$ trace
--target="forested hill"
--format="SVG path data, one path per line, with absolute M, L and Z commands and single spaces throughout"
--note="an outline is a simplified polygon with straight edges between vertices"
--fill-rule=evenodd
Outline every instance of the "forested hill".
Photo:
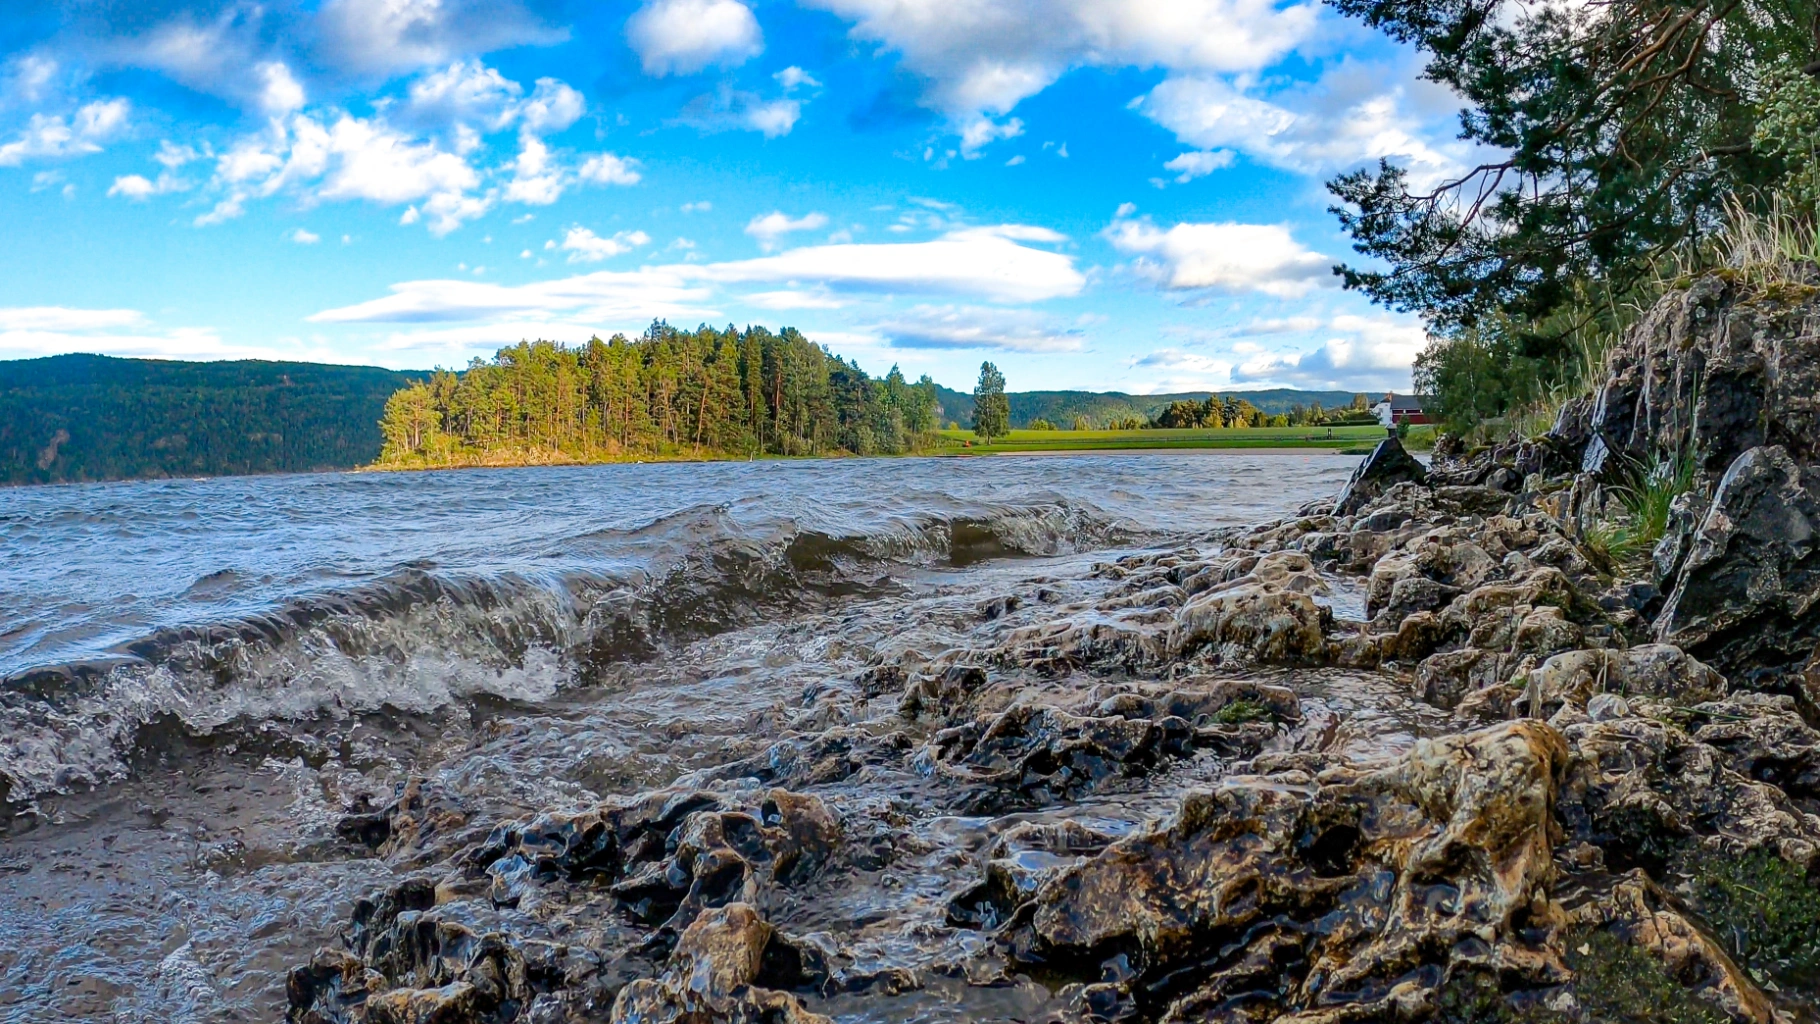
M 372 461 L 381 449 L 380 419 L 389 395 L 429 375 L 367 367 L 265 361 L 193 362 L 65 355 L 31 360 L 0 361 L 0 482 L 11 484 L 344 469 Z
M 1113 392 L 1059 391 L 1008 392 L 1011 426 L 1022 429 L 1038 418 L 1062 428 L 1070 427 L 1079 415 L 1097 427 L 1129 417 L 1148 421 L 1173 402 L 1182 400 L 1203 401 L 1213 393 L 1204 391 L 1171 394 L 1135 395 Z M 1317 403 L 1330 410 L 1348 406 L 1356 395 L 1352 392 L 1272 389 L 1256 391 L 1218 392 L 1250 403 L 1267 414 L 1288 413 L 1294 406 L 1308 406 Z M 973 395 L 939 386 L 938 393 L 942 423 L 953 422 L 965 427 L 972 421 Z M 1368 399 L 1381 397 L 1372 393 Z

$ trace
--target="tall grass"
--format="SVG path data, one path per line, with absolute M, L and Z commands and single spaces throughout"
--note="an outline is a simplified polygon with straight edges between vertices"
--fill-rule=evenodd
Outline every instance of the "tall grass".
M 1624 481 L 1610 488 L 1621 510 L 1617 516 L 1599 516 L 1581 526 L 1582 540 L 1586 547 L 1608 563 L 1609 568 L 1620 568 L 1638 563 L 1650 553 L 1666 533 L 1673 499 L 1692 488 L 1695 466 L 1691 455 L 1680 453 L 1647 467 L 1636 461 L 1628 461 L 1623 466 Z

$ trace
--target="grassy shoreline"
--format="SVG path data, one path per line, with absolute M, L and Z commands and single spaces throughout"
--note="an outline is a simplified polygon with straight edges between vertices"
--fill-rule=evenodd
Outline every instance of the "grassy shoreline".
M 1208 428 L 1117 430 L 1014 430 L 989 444 L 980 444 L 969 430 L 945 430 L 938 432 L 949 444 L 934 454 L 948 455 L 1161 450 L 1353 449 L 1377 443 L 1385 435 L 1382 427 L 1370 425 L 1338 427 Z
M 938 431 L 939 445 L 888 457 L 946 457 L 1013 454 L 1080 454 L 1192 450 L 1327 450 L 1341 452 L 1370 446 L 1383 436 L 1382 428 L 1367 426 L 1326 428 L 1294 428 L 1056 431 L 1016 430 L 989 445 L 980 443 L 969 430 Z M 706 450 L 631 457 L 604 453 L 580 455 L 545 449 L 511 449 L 466 453 L 449 459 L 367 464 L 356 470 L 362 472 L 414 471 L 678 462 L 702 462 L 855 457 L 844 452 L 818 456 L 747 455 Z

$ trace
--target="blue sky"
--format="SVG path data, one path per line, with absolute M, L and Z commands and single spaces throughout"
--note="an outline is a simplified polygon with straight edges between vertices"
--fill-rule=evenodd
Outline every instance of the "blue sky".
M 1263 0 L 435 0 L 8 0 L 0 23 L 0 359 L 82 351 L 183 358 L 290 358 L 417 368 L 458 365 L 521 338 L 635 334 L 650 322 L 792 325 L 877 374 L 893 365 L 967 388 L 984 357 L 1001 365 L 1013 387 L 1153 391 L 1286 387 L 1405 388 L 1421 325 L 1340 290 L 1328 268 L 1350 254 L 1321 183 L 1337 172 L 1388 158 L 1432 181 L 1472 158 L 1456 139 L 1453 97 L 1416 77 L 1416 58 L 1317 4 Z

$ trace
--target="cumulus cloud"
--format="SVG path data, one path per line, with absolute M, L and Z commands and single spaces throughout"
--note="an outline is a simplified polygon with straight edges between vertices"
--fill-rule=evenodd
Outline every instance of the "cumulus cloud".
M 984 117 L 975 117 L 961 128 L 961 153 L 966 160 L 976 158 L 982 148 L 994 141 L 1018 137 L 1023 134 L 1024 127 L 1021 119 L 1011 118 L 1001 124 Z
M 269 61 L 258 64 L 253 70 L 257 84 L 256 103 L 258 110 L 268 116 L 282 116 L 303 107 L 306 99 L 305 90 L 283 62 Z
M 625 38 L 640 58 L 645 71 L 651 75 L 692 74 L 711 66 L 734 67 L 763 51 L 762 31 L 748 6 L 735 0 L 650 0 L 627 21 Z
M 363 200 L 388 205 L 411 204 L 406 223 L 425 216 L 433 233 L 446 234 L 490 208 L 493 196 L 470 194 L 480 186 L 480 176 L 462 155 L 445 150 L 433 142 L 416 140 L 381 121 L 342 114 L 329 124 L 304 113 L 272 122 L 264 133 L 241 139 L 217 158 L 212 187 L 224 195 L 209 212 L 196 219 L 199 225 L 218 223 L 242 214 L 246 201 L 292 190 L 308 201 Z
M 422 125 L 475 125 L 489 132 L 502 130 L 517 122 L 523 134 L 540 136 L 561 132 L 585 114 L 586 104 L 580 93 L 560 80 L 548 77 L 538 78 L 530 96 L 525 98 L 523 86 L 477 60 L 459 61 L 420 76 L 410 84 L 402 112 L 405 121 Z
M 1417 319 L 1405 316 L 1344 314 L 1331 316 L 1302 315 L 1259 321 L 1214 333 L 1263 339 L 1283 335 L 1300 335 L 1302 340 L 1265 343 L 1247 340 L 1228 343 L 1223 351 L 1163 348 L 1148 353 L 1128 364 L 1148 377 L 1144 390 L 1157 391 L 1283 386 L 1325 390 L 1369 391 L 1408 390 L 1412 362 L 1428 340 Z
M 820 88 L 822 83 L 801 68 L 793 65 L 773 75 L 773 79 L 785 90 L 789 91 L 799 87 Z
M 568 229 L 562 242 L 556 247 L 569 253 L 569 262 L 598 262 L 607 258 L 624 254 L 649 243 L 650 237 L 642 231 L 622 231 L 604 239 L 585 227 L 576 226 Z
M 1063 241 L 1063 237 L 1049 230 L 1016 224 L 956 231 L 935 240 L 914 243 L 838 244 L 802 247 L 778 255 L 719 263 L 675 263 L 625 272 L 605 271 L 566 279 L 515 286 L 432 280 L 395 284 L 390 295 L 355 305 L 319 312 L 309 319 L 322 323 L 472 321 L 531 315 L 566 316 L 581 310 L 614 309 L 622 314 L 655 315 L 659 306 L 705 303 L 717 285 L 783 284 L 795 290 L 824 289 L 835 296 L 843 293 L 951 295 L 1000 303 L 1032 302 L 1078 294 L 1087 283 L 1070 256 L 1019 243 Z
M 638 161 L 621 157 L 607 151 L 588 157 L 581 165 L 578 173 L 583 180 L 598 184 L 634 186 L 642 179 L 636 168 Z M 704 209 L 707 204 L 701 204 Z
M 516 0 L 325 0 L 313 28 L 319 41 L 318 58 L 348 75 L 380 76 L 444 64 L 461 54 L 485 53 L 518 45 L 546 45 L 566 40 L 568 32 L 545 25 Z
M 564 176 L 552 160 L 547 145 L 534 136 L 526 135 L 521 141 L 521 150 L 513 164 L 514 178 L 506 185 L 505 200 L 532 205 L 550 205 L 560 197 L 564 189 Z
M 1186 183 L 1196 178 L 1208 175 L 1215 171 L 1232 165 L 1236 156 L 1231 150 L 1215 150 L 1213 151 L 1194 151 L 1186 152 L 1168 161 L 1163 165 L 1166 169 L 1178 172 L 1175 182 Z
M 1231 293 L 1256 292 L 1283 298 L 1297 298 L 1330 280 L 1332 261 L 1299 245 L 1285 226 L 1226 223 L 1180 223 L 1163 230 L 1147 219 L 1117 217 L 1104 235 L 1119 251 L 1136 256 L 1135 269 L 1169 290 L 1208 289 Z
M 827 216 L 819 212 L 812 212 L 799 218 L 792 219 L 779 210 L 768 214 L 754 217 L 744 228 L 745 233 L 756 239 L 762 247 L 768 250 L 775 247 L 780 238 L 788 233 L 820 229 L 829 223 Z
M 119 196 L 135 201 L 142 201 L 154 196 L 187 190 L 191 185 L 168 171 L 159 174 L 155 181 L 140 175 L 128 175 L 116 177 L 105 195 L 110 197 Z
M 1049 315 L 1029 311 L 958 305 L 918 305 L 901 315 L 871 326 L 894 348 L 961 350 L 990 350 L 1033 353 L 1074 352 L 1084 348 L 1084 335 L 1082 331 L 1061 326 Z
M 1268 67 L 1313 33 L 1319 5 L 1311 2 L 1280 4 L 1272 0 L 1176 0 L 1166 3 L 1109 3 L 1104 0 L 1049 0 L 1035 13 L 1028 0 L 805 0 L 805 5 L 827 10 L 853 23 L 852 34 L 900 55 L 904 66 L 929 82 L 922 102 L 962 123 L 975 114 L 1004 114 L 1075 67 L 1158 67 L 1171 71 L 1230 73 L 1253 71 Z
M 743 130 L 759 131 L 768 138 L 778 137 L 789 133 L 801 116 L 802 103 L 796 99 L 784 98 L 767 101 L 756 93 L 723 87 L 713 92 L 696 97 L 685 106 L 678 117 L 681 122 L 704 131 Z
M 1409 168 L 1417 180 L 1434 181 L 1460 168 L 1471 157 L 1465 144 L 1454 138 L 1453 100 L 1441 87 L 1419 82 L 1396 83 L 1399 76 L 1392 70 L 1347 61 L 1326 72 L 1317 82 L 1289 86 L 1264 97 L 1243 91 L 1221 78 L 1205 76 L 1169 77 L 1135 103 L 1137 110 L 1174 133 L 1182 142 L 1207 150 L 1229 146 L 1265 164 L 1304 174 L 1329 174 L 1387 157 Z
M 304 245 L 312 245 L 321 241 L 320 236 L 303 228 L 297 228 L 286 237 L 295 244 Z
M 70 117 L 38 113 L 31 116 L 26 127 L 11 141 L 0 145 L 0 167 L 18 166 L 30 160 L 70 158 L 100 152 L 103 144 L 125 128 L 130 112 L 130 103 L 124 97 L 92 102 L 81 107 Z
M 1429 340 L 1420 323 L 1409 317 L 1341 315 L 1329 319 L 1323 332 L 1330 335 L 1312 350 L 1300 352 L 1261 352 L 1235 366 L 1230 374 L 1235 383 L 1269 382 L 1323 389 L 1368 390 L 1408 390 L 1412 363 Z

